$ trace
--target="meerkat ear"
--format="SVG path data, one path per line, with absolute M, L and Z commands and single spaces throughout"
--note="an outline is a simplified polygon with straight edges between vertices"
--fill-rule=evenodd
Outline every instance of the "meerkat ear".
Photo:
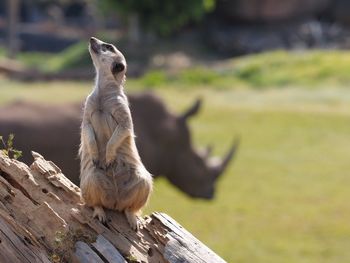
M 114 62 L 112 65 L 112 66 L 111 70 L 113 75 L 116 75 L 121 72 L 125 69 L 125 65 L 122 63 L 118 62 Z

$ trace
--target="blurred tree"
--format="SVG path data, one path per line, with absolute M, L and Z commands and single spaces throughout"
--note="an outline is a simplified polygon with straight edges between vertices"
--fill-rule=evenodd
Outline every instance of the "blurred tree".
M 8 33 L 7 31 L 8 37 L 8 56 L 13 59 L 16 55 L 18 51 L 19 47 L 18 31 L 19 13 L 19 0 L 8 0 L 7 3 L 7 21 Z
M 214 8 L 216 0 L 189 0 L 185 1 L 163 0 L 102 0 L 101 3 L 103 10 L 108 11 L 115 10 L 126 17 L 131 28 L 129 28 L 130 37 L 137 39 L 137 35 L 139 30 L 137 25 L 141 25 L 142 28 L 156 33 L 160 35 L 168 35 L 187 23 L 193 21 L 199 21 L 206 12 L 210 11 Z

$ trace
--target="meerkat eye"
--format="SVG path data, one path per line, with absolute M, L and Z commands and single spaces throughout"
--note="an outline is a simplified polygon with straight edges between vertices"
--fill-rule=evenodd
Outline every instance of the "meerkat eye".
M 105 49 L 111 52 L 114 52 L 114 50 L 113 46 L 109 44 L 105 44 L 104 47 Z

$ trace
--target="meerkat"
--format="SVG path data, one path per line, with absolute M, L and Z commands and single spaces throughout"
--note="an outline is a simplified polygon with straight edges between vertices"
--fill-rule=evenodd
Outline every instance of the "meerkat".
M 93 216 L 102 222 L 106 222 L 105 208 L 124 212 L 131 228 L 137 231 L 139 227 L 137 215 L 147 202 L 152 190 L 152 177 L 142 163 L 136 147 L 133 123 L 127 98 L 124 92 L 125 75 L 127 68 L 126 60 L 121 52 L 113 45 L 92 37 L 89 44 L 89 50 L 96 72 L 96 79 L 94 88 L 85 101 L 81 130 L 81 143 L 79 153 L 81 161 L 80 178 L 81 195 L 84 203 L 94 209 Z

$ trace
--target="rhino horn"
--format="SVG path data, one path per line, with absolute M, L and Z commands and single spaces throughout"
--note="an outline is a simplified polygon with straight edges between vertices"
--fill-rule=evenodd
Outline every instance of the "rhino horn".
M 223 174 L 231 160 L 232 160 L 238 148 L 240 143 L 240 139 L 238 138 L 237 137 L 234 141 L 232 146 L 223 159 L 216 164 L 212 166 L 213 172 L 214 177 L 217 178 L 221 175 Z
M 201 98 L 198 98 L 189 109 L 186 110 L 181 116 L 181 118 L 185 120 L 190 117 L 191 117 L 197 114 L 200 109 L 202 102 Z

